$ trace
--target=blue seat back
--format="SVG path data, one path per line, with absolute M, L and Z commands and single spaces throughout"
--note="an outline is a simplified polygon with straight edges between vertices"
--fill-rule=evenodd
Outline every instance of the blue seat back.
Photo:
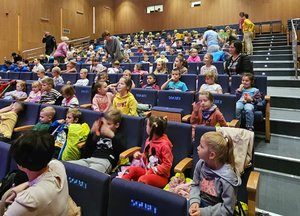
M 81 113 L 82 111 L 81 121 L 87 123 L 91 129 L 93 124 L 96 120 L 98 120 L 102 115 L 103 117 L 103 113 L 101 112 L 91 110 L 87 109 L 80 109 Z
M 8 77 L 8 73 L 3 71 L 0 71 L 0 75 L 1 79 L 7 79 Z
M 194 93 L 190 92 L 184 92 L 165 90 L 160 90 L 158 93 L 158 99 L 157 106 L 164 107 L 176 108 L 180 108 L 183 109 L 183 113 L 184 115 L 189 114 L 192 112 L 192 104 L 194 101 Z
M 223 94 L 213 94 L 214 98 L 214 102 L 218 107 L 222 113 L 225 118 L 226 121 L 230 121 L 236 118 L 236 97 L 235 95 Z
M 133 215 L 154 216 L 152 215 L 163 216 L 167 215 L 178 216 L 187 215 L 187 203 L 186 199 L 173 193 L 168 192 L 155 187 L 144 184 L 137 182 L 130 181 L 126 181 L 122 179 L 115 178 L 112 182 L 110 192 L 108 212 L 108 216 L 125 215 Z
M 80 104 L 87 104 L 91 103 L 91 96 L 92 90 L 91 86 L 75 86 L 76 95 L 78 99 Z
M 93 86 L 92 85 L 94 82 L 96 74 L 92 73 L 88 73 L 87 79 L 88 77 L 89 81 L 89 86 Z M 80 79 L 80 76 L 78 76 L 78 79 Z
M 66 82 L 69 81 L 73 84 L 75 84 L 78 78 L 78 73 L 62 73 L 61 75 L 64 81 L 64 83 L 68 83 Z
M 16 126 L 17 127 L 27 125 L 32 125 L 36 124 L 37 121 L 39 116 L 40 104 L 35 103 L 31 103 L 27 102 L 29 103 L 23 103 L 25 104 L 25 108 L 24 109 L 18 116 L 18 120 Z
M 141 117 L 133 116 L 129 116 L 123 115 L 122 118 L 121 124 L 118 130 L 120 131 L 120 133 L 124 134 L 126 139 L 126 144 L 125 148 L 127 149 L 131 147 L 138 146 L 142 146 L 143 142 L 144 132 L 145 118 Z
M 119 80 L 119 76 L 121 75 L 117 74 L 108 74 L 109 79 L 110 83 L 117 83 Z
M 152 104 L 150 105 L 155 106 L 157 103 L 157 90 L 145 89 L 137 88 L 135 88 L 131 90 L 131 92 L 134 96 L 138 103 L 147 104 Z
M 20 75 L 19 79 L 22 80 L 31 80 L 32 74 L 32 72 L 21 72 Z
M 10 100 L 0 99 L 0 109 L 8 106 L 12 104 L 14 101 Z
M 224 65 L 222 61 L 217 61 L 219 62 L 214 62 L 213 65 L 217 68 L 218 74 L 224 74 Z
M 81 206 L 82 214 L 85 215 L 94 216 L 107 215 L 108 197 L 109 193 L 110 179 L 109 175 L 79 165 L 73 164 L 66 162 L 64 162 L 65 167 L 68 180 L 68 184 L 69 190 L 70 195 L 77 205 Z
M 133 64 L 134 63 L 138 63 L 140 61 L 140 57 L 138 56 L 130 56 L 130 58 Z
M 193 74 L 197 75 L 199 71 L 199 65 L 201 64 L 197 63 L 188 63 L 188 72 L 189 74 Z
M 7 143 L 0 141 L 0 156 L 1 160 L 0 167 L 0 179 L 1 179 L 7 174 L 10 164 L 11 156 L 10 158 L 9 150 L 11 145 Z
M 80 69 L 84 69 L 83 68 L 88 70 L 89 73 L 90 71 L 91 64 L 81 64 L 80 67 L 81 65 Z M 78 69 L 77 72 L 79 72 Z
M 197 75 L 195 74 L 183 74 L 180 79 L 183 82 L 187 85 L 189 91 L 196 91 L 196 83 Z
M 175 166 L 183 159 L 191 156 L 193 148 L 192 141 L 192 125 L 183 123 L 175 122 L 171 122 L 170 120 L 167 125 L 166 133 L 168 136 L 173 145 L 172 151 L 173 155 L 173 161 L 171 173 L 171 176 L 173 176 L 173 171 Z
M 7 78 L 10 79 L 15 80 L 13 79 L 18 80 L 20 77 L 20 72 L 16 72 L 13 71 L 9 72 Z M 21 73 L 23 73 L 22 71 Z
M 136 88 L 139 88 L 140 86 L 140 78 L 141 78 L 140 74 L 131 74 L 131 78 L 134 83 Z

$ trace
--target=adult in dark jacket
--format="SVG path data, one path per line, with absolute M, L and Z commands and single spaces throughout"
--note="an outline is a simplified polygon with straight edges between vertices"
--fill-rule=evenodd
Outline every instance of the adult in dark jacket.
M 122 62 L 123 58 L 123 54 L 121 44 L 118 38 L 114 36 L 111 35 L 110 32 L 106 31 L 102 33 L 102 37 L 103 37 L 105 41 L 104 43 L 106 52 L 111 56 L 112 62 L 114 62 L 118 60 L 120 62 Z
M 45 43 L 45 53 L 46 55 L 50 55 L 57 46 L 56 45 L 56 41 L 55 37 L 50 34 L 49 32 L 45 32 L 45 34 L 42 40 L 43 43 Z
M 247 55 L 242 54 L 242 43 L 239 41 L 232 41 L 229 47 L 229 52 L 231 55 L 231 57 L 226 61 L 225 66 L 225 71 L 229 76 L 238 74 L 242 74 L 246 72 L 251 73 L 253 73 L 253 65 L 250 59 Z

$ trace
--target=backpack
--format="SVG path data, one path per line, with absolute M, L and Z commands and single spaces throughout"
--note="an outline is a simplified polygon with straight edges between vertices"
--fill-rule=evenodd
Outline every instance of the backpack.
M 22 171 L 18 170 L 15 170 L 11 171 L 2 179 L 0 189 L 0 198 L 2 197 L 4 193 L 10 189 L 11 187 L 16 186 L 23 183 L 28 181 L 28 179 L 27 174 Z

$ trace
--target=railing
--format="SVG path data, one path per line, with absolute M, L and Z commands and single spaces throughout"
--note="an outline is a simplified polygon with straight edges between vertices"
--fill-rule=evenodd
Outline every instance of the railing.
M 45 53 L 45 47 L 43 46 L 44 47 L 40 47 L 29 49 L 22 51 L 22 57 L 25 59 L 32 59 L 36 58 Z M 76 48 L 80 47 L 87 48 L 89 45 L 90 40 L 90 36 L 86 36 L 81 38 L 75 39 L 69 41 L 69 44 L 72 44 L 72 47 Z
M 295 78 L 298 79 L 298 39 L 297 34 L 298 26 L 300 23 L 300 18 L 296 18 L 291 20 L 292 30 L 292 45 L 293 57 L 295 73 Z

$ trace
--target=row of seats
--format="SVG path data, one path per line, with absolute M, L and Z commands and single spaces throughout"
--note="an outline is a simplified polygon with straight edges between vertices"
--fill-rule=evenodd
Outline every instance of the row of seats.
M 24 80 L 29 79 L 35 79 L 36 75 L 33 75 L 29 72 L 16 72 L 10 71 L 12 72 L 7 73 L 3 71 L 0 71 L 0 76 L 4 79 L 15 79 L 19 78 Z M 191 74 L 200 74 L 200 71 L 201 67 L 205 64 L 202 62 L 198 63 L 188 63 L 188 73 Z M 128 70 L 133 71 L 136 63 L 121 63 L 120 67 L 124 70 Z M 221 74 L 225 73 L 224 70 L 223 62 L 219 61 L 220 62 L 214 62 L 213 65 L 215 65 L 217 69 L 219 74 Z M 77 72 L 84 68 L 88 70 L 89 73 L 90 71 L 91 64 L 77 64 L 76 67 Z M 148 63 L 141 63 L 142 65 L 142 70 L 150 72 L 150 64 Z M 173 62 L 168 62 L 167 64 L 167 68 L 169 72 L 171 72 L 173 68 Z M 53 66 L 53 64 L 45 64 L 43 65 L 45 69 L 46 70 L 47 70 Z M 103 65 L 108 68 L 113 66 L 110 64 L 105 63 Z M 154 71 L 156 68 L 157 63 L 153 63 L 153 67 L 152 70 Z
M 68 178 L 70 194 L 76 203 L 82 207 L 83 215 L 148 215 L 186 215 L 187 207 L 186 199 L 179 196 L 148 185 L 141 184 L 136 182 L 125 181 L 120 179 L 114 179 L 111 183 L 110 176 L 84 167 L 64 162 Z M 180 161 L 188 157 L 193 157 L 193 166 L 194 168 L 198 160 L 197 147 L 201 137 L 206 131 L 215 131 L 214 127 L 197 126 L 195 142 L 192 142 L 191 137 L 192 126 L 188 124 L 172 122 L 168 122 L 168 124 L 166 132 L 173 145 L 172 151 L 174 156 L 172 171 L 172 175 L 174 174 L 173 170 Z M 142 144 L 146 138 L 145 127 L 145 119 L 140 117 L 124 117 L 120 130 L 127 130 L 123 133 L 128 133 L 126 137 L 131 137 L 126 139 L 132 143 L 125 147 L 140 146 L 144 147 Z M 0 142 L 0 155 L 3 161 L 0 166 L 0 178 L 9 170 L 3 171 L 3 167 L 12 169 L 15 165 L 11 165 L 12 161 L 8 155 L 9 145 L 4 143 Z M 242 186 L 239 187 L 238 194 L 238 200 L 247 202 L 247 191 L 246 187 L 248 178 L 253 168 L 253 166 L 246 170 L 242 178 Z M 192 178 L 193 168 L 186 175 Z

